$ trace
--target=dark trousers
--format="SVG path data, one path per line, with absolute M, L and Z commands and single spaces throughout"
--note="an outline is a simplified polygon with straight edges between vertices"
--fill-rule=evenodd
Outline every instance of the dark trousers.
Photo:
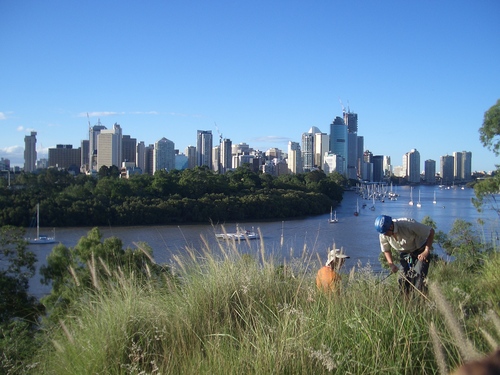
M 410 283 L 419 291 L 425 292 L 426 288 L 424 281 L 427 276 L 429 265 L 429 257 L 424 261 L 418 260 L 417 256 L 425 250 L 425 245 L 411 253 L 400 253 L 400 264 L 402 265 L 405 277 L 400 278 L 399 283 L 402 290 L 407 294 L 414 288 L 410 284 Z

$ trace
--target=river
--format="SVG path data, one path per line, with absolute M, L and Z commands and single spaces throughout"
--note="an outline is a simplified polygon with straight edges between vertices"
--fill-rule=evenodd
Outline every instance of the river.
M 393 189 L 400 196 L 394 201 L 386 199 L 384 203 L 376 201 L 374 210 L 369 209 L 373 204 L 371 200 L 364 200 L 354 192 L 345 192 L 342 204 L 336 208 L 338 223 L 328 223 L 329 214 L 292 220 L 269 222 L 247 222 L 238 224 L 242 228 L 259 230 L 262 236 L 266 254 L 272 256 L 280 262 L 298 258 L 312 260 L 311 264 L 319 266 L 326 258 L 327 249 L 335 243 L 337 247 L 342 247 L 350 257 L 345 264 L 346 269 L 369 265 L 376 272 L 382 271 L 378 260 L 379 252 L 378 235 L 374 228 L 374 220 L 380 213 L 395 217 L 411 217 L 420 222 L 425 216 L 429 216 L 437 223 L 437 229 L 447 233 L 452 227 L 455 220 L 460 218 L 476 224 L 478 219 L 484 220 L 482 231 L 485 238 L 496 240 L 500 231 L 499 218 L 496 212 L 490 209 L 479 213 L 470 201 L 474 194 L 473 189 L 456 187 L 448 189 L 441 189 L 437 186 L 424 186 L 414 187 L 412 195 L 415 205 L 409 205 L 410 197 L 410 187 L 406 186 Z M 134 243 L 145 242 L 152 247 L 155 260 L 159 263 L 171 263 L 174 255 L 183 255 L 188 247 L 199 251 L 205 249 L 204 238 L 212 249 L 219 249 L 214 234 L 221 231 L 220 225 L 168 225 L 164 226 L 100 227 L 104 238 L 115 236 L 121 239 L 126 247 L 135 247 Z M 56 240 L 68 247 L 73 247 L 92 228 L 55 228 Z M 53 245 L 30 245 L 30 249 L 38 256 L 37 269 L 45 263 Z M 50 292 L 50 286 L 40 285 L 40 276 L 36 275 L 30 282 L 30 292 L 38 298 Z M 237 245 L 241 252 L 256 254 L 260 252 L 259 248 L 261 241 L 255 240 L 250 242 L 250 247 L 244 242 Z M 227 223 L 224 228 L 229 232 L 235 231 L 236 223 Z M 358 200 L 360 208 L 360 216 L 353 216 Z M 421 207 L 417 207 L 419 192 Z M 45 228 L 46 233 L 52 232 L 52 228 Z M 432 202 L 436 193 L 436 204 Z M 361 209 L 363 202 L 367 206 Z

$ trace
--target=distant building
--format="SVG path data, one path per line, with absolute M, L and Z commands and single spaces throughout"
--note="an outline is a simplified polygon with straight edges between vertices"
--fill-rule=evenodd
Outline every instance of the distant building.
M 3 157 L 1 158 L 0 159 L 0 171 L 10 171 L 10 160 L 8 159 L 4 159 Z
M 341 174 L 344 174 L 343 165 L 344 167 L 343 158 L 339 155 L 337 155 L 333 153 L 325 153 L 324 158 L 323 170 L 325 174 L 329 174 L 335 172 L 337 172 Z
M 232 143 L 230 139 L 224 139 L 221 141 L 220 148 L 220 162 L 221 168 L 220 173 L 224 173 L 232 169 L 233 169 L 232 158 Z
M 183 170 L 188 168 L 188 157 L 184 154 L 180 153 L 182 154 L 176 154 L 175 157 L 175 169 L 178 170 Z
M 436 164 L 435 160 L 429 159 L 424 162 L 424 172 L 425 182 L 428 184 L 435 184 L 436 182 Z
M 185 155 L 187 156 L 188 160 L 187 168 L 191 169 L 197 166 L 197 162 L 196 147 L 194 146 L 187 146 L 185 150 Z
M 154 146 L 153 159 L 153 174 L 157 171 L 161 170 L 170 171 L 175 169 L 175 147 L 174 142 L 164 137 L 156 142 Z
M 106 127 L 100 123 L 100 119 L 98 119 L 98 123 L 92 127 L 89 128 L 89 153 L 88 162 L 89 164 L 88 169 L 92 170 L 97 168 L 97 163 L 98 141 L 98 136 L 102 130 L 106 130 Z
M 136 152 L 137 140 L 129 135 L 123 135 L 122 138 L 122 162 L 133 162 L 135 165 L 136 159 Z
M 198 130 L 197 133 L 197 146 L 196 150 L 197 154 L 197 166 L 201 166 L 205 165 L 212 169 L 212 132 L 208 131 Z
M 299 143 L 295 142 L 289 141 L 288 146 L 288 163 L 287 161 L 289 172 L 294 174 L 301 173 L 302 173 L 302 156 L 300 147 Z
M 406 166 L 406 176 L 409 183 L 420 183 L 420 153 L 416 149 L 412 149 L 412 150 L 404 155 L 403 160 L 403 165 Z
M 146 149 L 144 141 L 140 141 L 140 142 L 136 144 L 136 154 L 135 165 L 142 170 L 143 173 L 146 173 Z
M 446 156 L 441 156 L 441 162 L 440 171 L 442 183 L 444 185 L 450 185 L 453 183 L 454 179 L 454 157 L 449 155 L 444 155 Z
M 381 155 L 374 155 L 372 159 L 373 169 L 373 177 L 372 181 L 375 182 L 382 182 L 384 178 L 383 159 L 385 158 Z
M 112 129 L 105 129 L 101 130 L 97 137 L 97 163 L 96 167 L 98 171 L 103 165 L 108 167 L 115 166 L 121 169 L 122 157 L 122 130 L 119 124 L 115 123 Z
M 81 143 L 80 149 L 81 153 L 80 160 L 80 168 L 82 173 L 84 173 L 88 170 L 89 166 L 89 158 L 90 150 L 89 148 L 90 144 L 89 140 L 82 140 Z
M 314 166 L 314 135 L 313 131 L 318 128 L 313 127 L 308 133 L 302 133 L 302 146 L 301 150 L 302 154 L 303 172 L 308 172 L 312 170 Z M 319 128 L 318 131 L 319 133 Z
M 342 174 L 345 175 L 347 174 L 347 151 L 348 144 L 347 133 L 347 127 L 344 121 L 341 117 L 337 116 L 334 120 L 330 126 L 330 153 L 338 155 L 342 158 L 342 168 L 338 168 L 338 170 L 342 169 Z
M 458 182 L 466 181 L 470 181 L 472 175 L 471 166 L 472 152 L 461 151 L 463 152 L 453 152 L 454 162 L 454 180 Z
M 329 149 L 329 135 L 325 133 L 318 132 L 314 134 L 314 166 L 318 168 L 323 168 L 323 160 L 325 153 L 328 153 Z
M 37 132 L 32 131 L 29 136 L 25 136 L 24 141 L 25 141 L 24 158 L 24 172 L 31 172 L 35 171 L 36 167 L 37 156 L 36 145 L 36 138 Z
M 65 145 L 59 144 L 54 148 L 48 148 L 48 167 L 54 167 L 60 169 L 71 170 L 79 170 L 81 162 L 81 148 L 74 149 L 72 145 Z

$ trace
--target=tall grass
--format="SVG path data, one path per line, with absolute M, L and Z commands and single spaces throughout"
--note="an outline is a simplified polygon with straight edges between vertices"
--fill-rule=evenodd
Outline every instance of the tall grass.
M 35 372 L 46 374 L 356 374 L 442 374 L 445 368 L 456 368 L 463 360 L 460 350 L 441 313 L 437 310 L 434 298 L 426 299 L 416 294 L 410 299 L 402 298 L 395 275 L 382 281 L 370 269 L 360 267 L 344 275 L 339 293 L 331 296 L 320 293 L 314 285 L 315 272 L 321 265 L 305 252 L 302 258 L 289 264 L 277 265 L 273 258 L 265 256 L 262 242 L 255 254 L 244 255 L 239 251 L 245 244 L 223 244 L 214 252 L 207 246 L 201 255 L 187 249 L 185 257 L 176 259 L 175 272 L 180 282 L 162 287 L 122 274 L 105 283 L 98 282 L 99 290 L 90 291 L 65 318 L 58 327 L 47 333 L 50 339 L 38 354 Z

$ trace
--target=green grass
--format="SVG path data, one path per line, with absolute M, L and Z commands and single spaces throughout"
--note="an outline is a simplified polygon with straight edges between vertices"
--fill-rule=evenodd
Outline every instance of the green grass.
M 315 272 L 321 265 L 306 254 L 286 265 L 277 265 L 272 258 L 264 256 L 264 243 L 254 255 L 241 255 L 236 246 L 221 247 L 216 254 L 208 249 L 200 256 L 188 251 L 185 257 L 177 260 L 175 270 L 179 283 L 160 288 L 152 283 L 138 281 L 133 277 L 117 276 L 99 291 L 90 290 L 60 324 L 46 333 L 47 339 L 33 360 L 31 372 L 43 374 L 355 374 L 438 374 L 457 367 L 465 358 L 449 324 L 458 326 L 478 352 L 487 353 L 488 339 L 481 335 L 481 327 L 490 332 L 493 342 L 499 343 L 500 329 L 491 331 L 492 319 L 481 313 L 464 316 L 459 305 L 451 305 L 451 317 L 439 310 L 440 301 L 460 301 L 459 297 L 453 297 L 453 287 L 469 287 L 463 277 L 449 270 L 452 265 L 441 264 L 431 269 L 430 279 L 435 279 L 446 290 L 434 292 L 425 297 L 415 295 L 408 299 L 400 296 L 396 274 L 382 281 L 368 269 L 360 269 L 344 274 L 339 295 L 327 296 L 317 291 L 314 282 Z M 486 301 L 499 290 L 488 290 L 485 286 L 483 297 Z M 496 306 L 489 304 L 492 316 L 498 317 L 498 301 Z M 498 274 L 484 267 L 489 278 Z M 447 274 L 446 282 L 440 277 Z

